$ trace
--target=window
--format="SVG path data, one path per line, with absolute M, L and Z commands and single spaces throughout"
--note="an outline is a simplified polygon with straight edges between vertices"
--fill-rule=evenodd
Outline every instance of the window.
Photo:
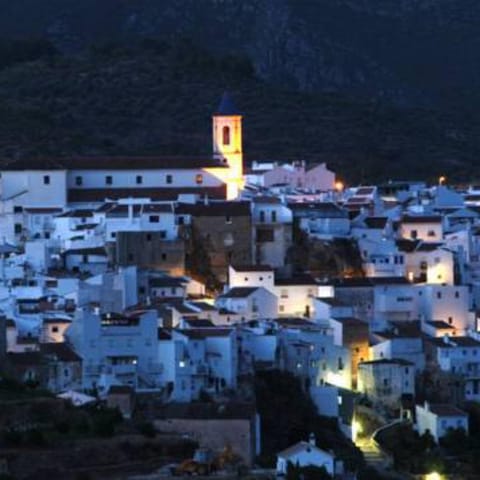
M 265 222 L 265 213 L 264 211 L 260 211 L 260 222 L 263 223 Z
M 116 232 L 112 232 L 111 234 L 111 238 L 113 239 L 116 238 Z
M 178 225 L 184 225 L 184 218 L 183 216 L 179 216 L 178 219 Z
M 44 175 L 43 177 L 43 181 L 44 185 L 49 185 L 50 183 L 50 176 L 48 175 Z
M 149 222 L 152 223 L 159 223 L 160 220 L 159 215 L 150 215 L 149 218 Z
M 271 214 L 271 219 L 274 224 L 277 220 L 277 213 L 276 211 L 272 211 Z
M 53 326 L 51 330 L 52 330 L 52 333 L 58 333 L 59 329 L 58 326 Z
M 136 184 L 139 185 L 143 183 L 143 177 L 141 175 L 137 175 L 136 178 Z
M 167 257 L 166 253 L 162 253 L 161 255 L 161 259 L 164 261 L 168 260 L 167 259 Z
M 203 184 L 203 175 L 201 174 L 197 174 L 195 178 L 195 181 L 197 185 L 199 185 Z
M 45 232 L 44 236 L 46 240 L 47 239 L 50 239 L 50 232 Z
M 146 241 L 150 242 L 152 240 L 152 236 L 149 232 L 147 235 L 146 233 Z
M 410 232 L 410 236 L 412 239 L 416 239 L 418 235 L 418 234 L 417 230 L 411 230 Z
M 274 230 L 272 229 L 258 229 L 256 232 L 256 241 L 259 243 L 273 242 L 274 240 Z
M 112 176 L 106 176 L 105 179 L 105 184 L 107 185 L 111 185 L 113 184 L 113 180 Z
M 16 213 L 22 213 L 23 211 L 23 207 L 21 206 L 14 206 L 13 212 Z
M 21 234 L 22 232 L 22 224 L 16 223 L 14 226 L 14 233 L 17 234 Z
M 169 175 L 166 175 L 166 184 L 172 184 L 173 180 L 173 176 L 171 174 L 167 174 Z
M 289 294 L 288 296 L 288 290 L 286 289 L 282 289 L 281 292 L 281 298 L 288 298 Z
M 230 127 L 226 126 L 224 126 L 222 131 L 223 141 L 223 145 L 230 145 Z
M 442 296 L 441 292 L 437 292 L 436 295 L 437 299 L 441 299 L 442 297 Z
M 455 298 L 459 298 L 459 296 L 460 296 L 458 291 L 456 291 L 455 294 Z
M 429 230 L 427 234 L 430 237 L 435 237 L 436 235 L 434 230 Z
M 132 261 L 134 260 L 134 256 L 133 253 L 129 253 L 128 256 L 128 261 Z
M 225 220 L 227 224 L 231 224 L 232 223 L 232 219 L 230 215 L 227 215 L 225 218 Z
M 161 239 L 165 239 L 167 235 L 167 232 L 163 230 L 161 231 L 160 232 L 160 237 Z
M 77 186 L 81 186 L 83 183 L 83 177 L 81 176 L 76 176 L 75 179 L 75 183 Z
M 452 317 L 448 317 L 448 323 L 451 324 L 453 323 L 453 318 Z

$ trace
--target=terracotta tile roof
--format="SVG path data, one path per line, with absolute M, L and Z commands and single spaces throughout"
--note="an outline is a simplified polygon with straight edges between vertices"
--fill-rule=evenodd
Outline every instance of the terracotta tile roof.
M 444 417 L 459 416 L 468 417 L 468 414 L 462 410 L 458 408 L 453 405 L 447 404 L 430 404 L 428 407 L 430 411 L 436 415 Z
M 388 217 L 367 217 L 364 221 L 368 228 L 375 229 L 384 229 L 386 226 L 388 221 Z
M 203 203 L 190 204 L 180 203 L 177 205 L 176 212 L 178 214 L 189 214 L 193 216 L 251 216 L 251 209 L 250 202 L 238 201 L 226 201 L 222 202 L 214 201 L 207 204 Z
M 86 156 L 82 157 L 46 158 L 35 158 L 14 160 L 2 166 L 1 170 L 5 171 L 26 170 L 123 170 L 192 169 L 196 169 L 216 167 L 226 167 L 220 161 L 207 157 L 183 156 Z
M 368 361 L 362 362 L 360 362 L 359 365 L 389 365 L 387 364 L 395 365 L 408 366 L 412 366 L 415 364 L 412 362 L 408 361 L 404 359 L 379 359 L 375 360 Z
M 72 218 L 84 218 L 93 217 L 93 210 L 89 209 L 77 209 L 79 210 L 74 210 L 68 211 L 59 215 L 57 215 L 57 218 L 67 217 Z
M 220 297 L 225 298 L 245 298 L 249 296 L 261 287 L 235 287 L 231 289 L 226 293 L 221 295 Z
M 267 265 L 232 265 L 232 267 L 235 271 L 240 272 L 273 272 L 273 268 Z
M 152 200 L 169 200 L 174 201 L 178 200 L 178 196 L 184 194 L 195 194 L 201 196 L 208 196 L 209 198 L 222 199 L 226 199 L 226 185 L 222 185 L 215 187 L 186 187 L 166 188 L 162 187 L 154 188 L 125 188 L 71 189 L 68 190 L 68 201 L 76 203 L 87 202 L 103 202 L 108 199 L 117 199 L 133 197 L 134 198 L 149 198 Z
M 190 328 L 215 328 L 215 324 L 209 320 L 207 319 L 185 319 L 185 323 L 187 323 Z
M 64 254 L 67 255 L 88 255 L 107 256 L 107 253 L 104 247 L 88 247 L 86 248 L 80 248 L 67 250 Z
M 208 337 L 229 337 L 234 330 L 231 328 L 226 328 L 216 327 L 214 328 L 200 328 L 182 329 L 178 329 L 177 332 L 189 338 L 194 339 L 204 339 Z
M 82 361 L 81 357 L 74 352 L 70 346 L 64 343 L 45 343 L 40 345 L 40 352 L 45 355 L 54 356 L 58 361 L 67 362 L 80 362 Z
M 442 222 L 442 218 L 441 216 L 433 215 L 420 215 L 416 216 L 406 215 L 402 218 L 402 223 L 440 223 Z
M 51 214 L 63 212 L 61 208 L 26 208 L 25 207 L 24 212 L 31 214 Z

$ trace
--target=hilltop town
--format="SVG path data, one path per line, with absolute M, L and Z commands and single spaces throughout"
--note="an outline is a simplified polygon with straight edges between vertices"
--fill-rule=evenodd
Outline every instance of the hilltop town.
M 454 468 L 466 474 L 478 472 L 478 432 L 480 428 L 480 335 L 480 185 L 454 186 L 443 176 L 433 185 L 406 179 L 373 185 L 344 185 L 341 172 L 331 172 L 325 163 L 312 164 L 293 157 L 289 163 L 272 159 L 244 160 L 241 112 L 227 92 L 212 116 L 212 154 L 207 156 L 49 157 L 12 160 L 0 168 L 0 361 L 2 376 L 0 387 L 1 470 L 15 478 L 35 478 L 39 451 L 78 440 L 73 432 L 105 438 L 129 437 L 132 426 L 151 443 L 152 471 L 174 463 L 167 474 L 208 473 L 215 469 L 240 473 L 261 468 L 260 474 L 284 475 L 288 478 L 363 478 L 387 477 L 394 471 L 419 475 Z M 127 448 L 116 445 L 103 462 L 82 450 L 83 467 L 126 463 L 113 452 L 129 448 L 129 460 L 140 458 L 133 439 Z M 72 460 L 55 460 L 58 478 L 74 478 L 82 469 Z M 306 414 L 296 425 L 281 407 L 280 397 Z M 276 436 L 275 423 L 292 426 L 288 434 Z M 107 478 L 92 467 L 91 478 Z M 310 465 L 319 470 L 312 473 L 301 469 Z

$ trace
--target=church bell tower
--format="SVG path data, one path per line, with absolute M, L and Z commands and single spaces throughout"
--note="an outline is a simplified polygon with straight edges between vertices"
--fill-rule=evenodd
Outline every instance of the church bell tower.
M 229 166 L 229 172 L 227 178 L 227 198 L 232 199 L 237 198 L 243 186 L 243 160 L 242 137 L 242 116 L 235 106 L 229 94 L 225 92 L 222 97 L 221 101 L 217 110 L 213 115 L 213 152 L 214 158 Z

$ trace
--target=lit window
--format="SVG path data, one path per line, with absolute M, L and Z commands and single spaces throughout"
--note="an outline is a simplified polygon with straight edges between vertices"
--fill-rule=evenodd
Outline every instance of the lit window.
M 224 126 L 222 131 L 223 135 L 223 145 L 230 145 L 230 127 L 226 126 Z

